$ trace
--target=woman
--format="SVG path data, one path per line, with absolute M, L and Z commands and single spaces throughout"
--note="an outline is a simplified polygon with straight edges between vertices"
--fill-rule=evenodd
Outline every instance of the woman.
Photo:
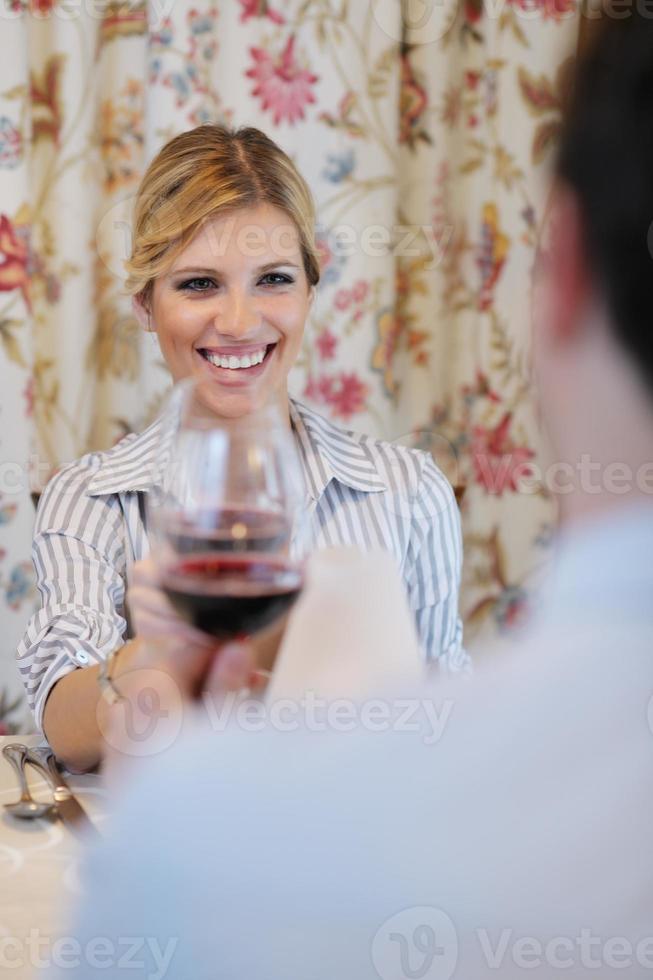
M 203 126 L 174 138 L 161 150 L 145 174 L 137 198 L 127 286 L 143 329 L 155 332 L 174 381 L 197 375 L 211 381 L 220 415 L 234 418 L 276 401 L 288 414 L 305 473 L 315 547 L 345 544 L 389 549 L 399 564 L 426 656 L 455 669 L 465 662 L 457 606 L 461 559 L 459 516 L 452 490 L 429 456 L 344 432 L 288 397 L 287 378 L 300 350 L 305 325 L 320 274 L 314 236 L 314 210 L 309 188 L 285 153 L 259 130 Z M 89 768 L 98 762 L 101 746 L 97 718 L 99 669 L 111 653 L 113 679 L 128 667 L 134 648 L 126 616 L 127 579 L 137 572 L 137 632 L 146 631 L 147 618 L 166 621 L 166 631 L 185 630 L 164 607 L 149 573 L 137 564 L 148 555 L 143 506 L 157 447 L 157 423 L 139 435 L 128 436 L 109 452 L 91 453 L 59 472 L 45 490 L 37 516 L 33 554 L 43 604 L 31 620 L 18 652 L 18 663 L 37 722 L 58 754 L 73 768 Z

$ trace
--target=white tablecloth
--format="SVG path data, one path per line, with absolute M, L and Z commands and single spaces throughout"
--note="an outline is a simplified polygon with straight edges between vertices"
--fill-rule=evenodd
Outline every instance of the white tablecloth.
M 0 975 L 22 980 L 39 975 L 39 960 L 42 969 L 52 956 L 53 944 L 63 936 L 71 901 L 78 890 L 78 870 L 82 847 L 78 839 L 58 820 L 41 819 L 33 821 L 19 820 L 1 809 L 0 821 Z M 86 811 L 100 831 L 106 814 L 106 794 L 99 774 L 65 776 Z M 20 794 L 14 770 L 0 753 L 0 803 L 15 801 Z M 35 799 L 48 801 L 52 796 L 46 783 L 34 769 L 27 767 L 28 779 Z M 40 744 L 38 736 L 10 736 L 0 738 L 0 747 L 11 742 L 20 742 L 30 745 Z

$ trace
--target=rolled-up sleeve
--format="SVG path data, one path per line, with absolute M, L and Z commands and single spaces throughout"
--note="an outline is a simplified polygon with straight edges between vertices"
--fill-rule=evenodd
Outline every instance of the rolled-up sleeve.
M 94 472 L 94 458 L 91 454 L 64 469 L 47 485 L 38 508 L 32 554 L 41 605 L 30 620 L 17 652 L 18 666 L 37 726 L 41 730 L 44 705 L 50 690 L 59 679 L 75 669 L 97 663 L 121 643 L 126 627 L 124 616 L 125 581 L 124 521 L 118 496 L 89 496 L 87 486 Z
M 420 639 L 428 660 L 436 662 L 447 671 L 457 672 L 470 670 L 470 658 L 463 646 L 463 628 L 459 613 L 459 596 L 463 552 L 460 514 L 453 490 L 430 456 L 423 454 L 421 479 L 413 501 L 411 532 L 406 564 L 406 569 L 410 603 L 415 615 Z

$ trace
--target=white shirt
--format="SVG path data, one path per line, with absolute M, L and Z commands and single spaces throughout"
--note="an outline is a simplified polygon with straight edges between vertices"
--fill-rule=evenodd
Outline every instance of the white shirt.
M 151 485 L 159 439 L 158 421 L 139 435 L 129 435 L 110 451 L 89 454 L 58 472 L 46 489 L 38 509 L 32 555 L 42 604 L 30 621 L 17 652 L 18 665 L 37 724 L 40 728 L 45 700 L 55 682 L 74 669 L 96 663 L 118 647 L 130 634 L 125 611 L 125 592 L 130 565 L 148 555 L 144 497 Z M 366 551 L 381 547 L 392 553 L 401 573 L 426 657 L 453 671 L 468 667 L 468 658 L 462 646 L 462 625 L 457 611 L 462 559 L 460 519 L 453 491 L 428 454 L 346 432 L 299 403 L 291 402 L 291 419 L 309 496 L 310 529 L 315 548 L 352 544 Z
M 82 943 L 94 935 L 155 937 L 169 955 L 166 980 L 285 980 L 289 977 L 337 980 L 447 980 L 460 977 L 650 976 L 653 968 L 653 778 L 653 508 L 648 505 L 576 531 L 561 546 L 557 571 L 531 635 L 518 651 L 491 654 L 469 682 L 413 687 L 413 704 L 435 706 L 444 724 L 436 735 L 423 711 L 418 730 L 373 730 L 369 722 L 349 732 L 245 732 L 236 725 L 209 738 L 204 725 L 144 768 L 114 816 L 111 841 L 92 855 L 85 874 L 86 889 L 72 934 Z M 345 682 L 359 706 L 379 689 L 354 656 Z M 356 599 L 360 566 L 342 572 L 343 591 Z M 153 975 L 155 956 L 143 947 L 141 976 Z M 325 657 L 317 687 L 337 685 Z M 348 596 L 344 593 L 333 623 L 346 615 Z M 388 703 L 404 692 L 396 677 Z M 119 969 L 105 969 L 102 977 L 119 979 Z M 95 976 L 89 967 L 65 976 Z M 326 642 L 337 643 L 337 627 Z

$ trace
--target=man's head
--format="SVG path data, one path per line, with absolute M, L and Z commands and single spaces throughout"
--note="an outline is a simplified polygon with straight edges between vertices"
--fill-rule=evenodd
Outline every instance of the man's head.
M 626 464 L 641 454 L 653 413 L 653 17 L 640 14 L 634 7 L 625 14 L 622 6 L 618 12 L 607 7 L 595 36 L 577 65 L 570 94 L 556 167 L 557 185 L 552 204 L 550 245 L 537 294 L 534 347 L 543 411 L 557 454 L 574 462 L 583 453 L 594 454 L 603 466 L 617 461 L 620 451 Z M 653 431 L 649 431 L 649 453 L 653 452 Z

